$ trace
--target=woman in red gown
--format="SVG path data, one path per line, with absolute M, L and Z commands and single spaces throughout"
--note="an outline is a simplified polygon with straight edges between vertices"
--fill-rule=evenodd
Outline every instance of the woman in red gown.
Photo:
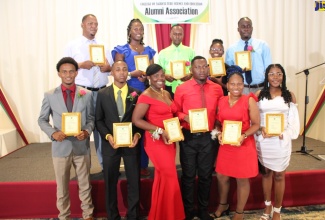
M 229 92 L 229 96 L 224 96 L 219 100 L 218 113 L 218 119 L 221 125 L 223 125 L 224 120 L 241 121 L 242 125 L 241 135 L 238 140 L 239 145 L 222 144 L 222 132 L 218 133 L 218 138 L 220 145 L 217 160 L 216 168 L 220 201 L 217 211 L 214 213 L 214 217 L 219 217 L 225 213 L 229 213 L 229 205 L 227 200 L 229 189 L 229 181 L 230 177 L 236 178 L 237 186 L 237 199 L 236 212 L 232 219 L 234 220 L 243 219 L 244 208 L 248 198 L 250 190 L 249 178 L 257 176 L 258 172 L 257 152 L 253 134 L 259 129 L 260 118 L 259 117 L 259 111 L 256 102 L 256 98 L 253 94 L 247 95 L 243 95 L 242 92 L 244 88 L 244 80 L 242 74 L 242 69 L 238 66 L 229 66 L 227 70 L 227 88 Z M 218 131 L 222 131 L 221 126 Z
M 173 102 L 169 93 L 163 89 L 165 84 L 165 74 L 164 74 L 161 66 L 157 64 L 151 64 L 146 71 L 146 75 L 150 83 L 150 87 L 143 92 L 138 99 L 135 109 L 133 113 L 132 122 L 139 128 L 145 130 L 145 150 L 147 153 L 155 168 L 154 179 L 152 191 L 151 204 L 148 220 L 183 220 L 185 217 L 181 193 L 175 164 L 176 148 L 174 143 L 168 143 L 168 137 L 167 132 L 163 130 L 164 127 L 163 120 L 173 118 L 173 114 L 177 111 L 177 108 Z

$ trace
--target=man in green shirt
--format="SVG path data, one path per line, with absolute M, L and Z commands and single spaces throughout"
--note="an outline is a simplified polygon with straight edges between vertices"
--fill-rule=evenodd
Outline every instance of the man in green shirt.
M 170 33 L 170 37 L 173 43 L 168 47 L 160 51 L 159 56 L 158 62 L 163 68 L 166 75 L 165 76 L 166 80 L 165 84 L 166 86 L 166 90 L 170 92 L 173 97 L 173 95 L 177 86 L 190 79 L 192 75 L 189 73 L 190 65 L 191 60 L 195 57 L 195 51 L 189 47 L 182 45 L 182 41 L 184 37 L 184 32 L 183 27 L 178 24 L 172 27 Z M 180 79 L 176 79 L 171 76 L 171 68 L 170 61 L 185 61 L 186 71 L 186 76 Z

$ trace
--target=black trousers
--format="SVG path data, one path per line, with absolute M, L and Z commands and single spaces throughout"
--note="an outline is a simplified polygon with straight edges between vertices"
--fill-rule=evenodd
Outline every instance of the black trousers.
M 182 169 L 181 185 L 182 195 L 186 217 L 193 216 L 194 210 L 194 196 L 196 173 L 198 176 L 198 187 L 197 191 L 199 215 L 208 211 L 208 207 L 210 190 L 211 186 L 213 169 L 216 158 L 217 151 L 219 146 L 218 142 L 211 139 L 210 132 L 195 134 L 191 134 L 189 130 L 183 129 L 183 132 L 185 140 L 180 143 L 180 161 Z
M 120 220 L 121 218 L 119 214 L 117 196 L 117 185 L 119 176 L 119 172 L 121 157 L 123 157 L 124 164 L 125 168 L 125 172 L 127 180 L 127 202 L 128 206 L 127 217 L 128 220 L 135 220 L 139 218 L 139 193 L 140 187 L 139 164 L 139 156 L 135 154 L 136 155 L 125 155 L 121 152 L 113 156 L 107 156 L 103 155 L 103 165 L 105 186 L 106 208 L 108 220 Z

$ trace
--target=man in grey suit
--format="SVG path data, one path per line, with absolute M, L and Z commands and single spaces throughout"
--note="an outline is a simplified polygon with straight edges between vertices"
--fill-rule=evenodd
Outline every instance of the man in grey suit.
M 108 216 L 107 220 L 119 220 L 121 219 L 118 208 L 117 193 L 117 187 L 121 157 L 123 158 L 127 180 L 127 203 L 128 205 L 127 220 L 135 220 L 139 218 L 139 184 L 140 180 L 139 171 L 139 150 L 138 141 L 141 137 L 139 129 L 132 125 L 132 143 L 127 147 L 117 147 L 113 137 L 113 123 L 128 122 L 132 122 L 132 114 L 139 95 L 141 92 L 127 85 L 126 81 L 128 74 L 128 69 L 127 64 L 123 61 L 118 61 L 113 64 L 111 73 L 114 78 L 114 83 L 110 86 L 100 90 L 98 93 L 96 108 L 96 126 L 102 138 L 102 145 L 103 163 L 106 198 L 106 208 Z
M 61 78 L 62 84 L 56 88 L 45 93 L 38 122 L 41 130 L 45 132 L 52 141 L 52 156 L 57 186 L 57 207 L 59 211 L 59 219 L 69 219 L 70 215 L 70 204 L 69 191 L 70 171 L 72 165 L 75 169 L 79 188 L 79 197 L 81 201 L 82 217 L 89 220 L 94 218 L 92 218 L 94 208 L 92 203 L 90 177 L 90 135 L 94 128 L 94 111 L 92 93 L 81 87 L 76 86 L 75 79 L 78 73 L 78 64 L 73 58 L 65 57 L 58 62 L 56 67 L 58 72 L 58 76 Z M 62 113 L 66 112 L 80 112 L 81 116 L 81 131 L 73 136 L 67 136 L 62 130 L 61 124 L 62 122 Z M 52 116 L 53 126 L 48 122 L 51 115 Z

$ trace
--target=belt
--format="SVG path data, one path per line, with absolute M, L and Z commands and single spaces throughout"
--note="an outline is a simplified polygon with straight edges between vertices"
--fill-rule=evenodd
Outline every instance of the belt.
M 259 83 L 261 84 L 246 85 L 244 85 L 244 87 L 251 88 L 257 88 L 264 87 L 264 83 Z
M 79 86 L 87 89 L 88 90 L 93 91 L 97 91 L 101 89 L 106 87 L 107 86 L 103 86 L 98 88 L 88 87 L 80 85 L 77 86 Z
M 183 128 L 182 131 L 183 129 L 183 133 L 186 139 L 186 137 L 189 138 L 200 138 L 206 135 L 210 135 L 210 133 L 208 132 L 202 132 L 192 133 L 188 130 Z

